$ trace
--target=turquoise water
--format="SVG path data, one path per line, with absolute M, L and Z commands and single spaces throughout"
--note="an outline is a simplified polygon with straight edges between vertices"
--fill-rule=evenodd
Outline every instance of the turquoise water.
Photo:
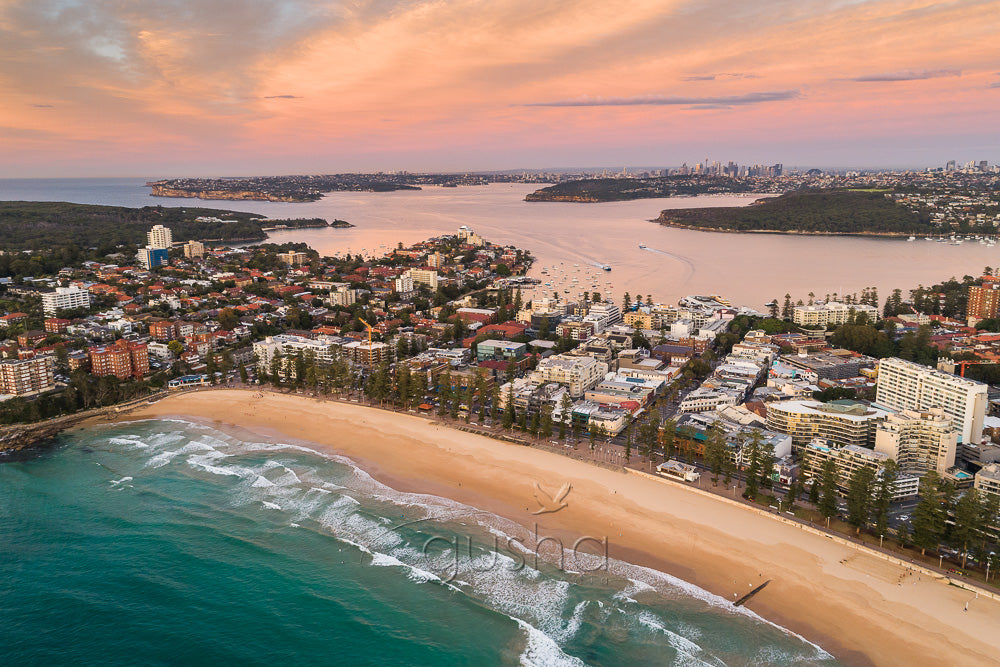
M 595 556 L 546 562 L 509 546 L 508 538 L 524 539 L 527 530 L 495 516 L 442 498 L 398 492 L 377 482 L 347 460 L 291 444 L 247 441 L 205 426 L 171 420 L 126 423 L 63 434 L 56 448 L 30 459 L 0 463 L 0 665 L 297 663 L 306 664 L 438 665 L 836 664 L 822 649 L 722 599 L 662 573 Z

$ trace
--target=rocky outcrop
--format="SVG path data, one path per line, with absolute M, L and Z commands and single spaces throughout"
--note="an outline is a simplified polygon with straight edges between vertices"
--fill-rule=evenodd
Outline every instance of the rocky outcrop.
M 0 427 L 0 461 L 8 456 L 28 453 L 44 445 L 48 440 L 64 430 L 91 418 L 102 417 L 109 417 L 127 412 L 141 405 L 153 402 L 164 396 L 169 392 L 161 392 L 120 404 L 93 409 L 29 424 L 17 424 Z

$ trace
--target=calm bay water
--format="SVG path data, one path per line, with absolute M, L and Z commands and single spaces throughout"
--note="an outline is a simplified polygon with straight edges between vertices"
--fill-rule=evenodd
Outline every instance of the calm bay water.
M 380 253 L 400 242 L 410 243 L 469 225 L 490 241 L 515 244 L 531 251 L 539 260 L 533 272 L 563 262 L 571 270 L 574 263 L 599 275 L 599 287 L 617 299 L 626 291 L 670 302 L 691 293 L 717 293 L 754 308 L 787 293 L 805 300 L 810 290 L 818 295 L 851 293 L 875 285 L 883 300 L 893 288 L 908 289 L 967 274 L 976 275 L 983 267 L 1000 265 L 1000 248 L 968 242 L 960 246 L 898 239 L 752 234 L 721 234 L 668 228 L 649 222 L 665 208 L 747 205 L 753 196 L 709 196 L 595 204 L 527 203 L 522 198 L 537 186 L 513 184 L 376 193 L 335 192 L 314 203 L 234 202 L 150 197 L 142 179 L 55 179 L 51 180 L 0 180 L 0 199 L 58 200 L 128 206 L 203 206 L 255 212 L 274 217 L 317 217 L 344 219 L 357 226 L 349 229 L 295 230 L 272 234 L 274 242 L 303 241 L 324 254 L 351 252 Z M 609 274 L 595 269 L 602 263 L 613 267 Z
M 296 445 L 242 439 L 202 425 L 159 419 L 65 433 L 57 449 L 28 461 L 0 463 L 0 664 L 305 664 L 395 664 L 422 665 L 835 664 L 821 649 L 713 595 L 661 573 L 611 560 L 606 570 L 575 574 L 543 562 L 517 570 L 514 556 L 491 554 L 495 536 L 519 535 L 523 529 L 493 515 L 440 498 L 397 492 L 373 480 L 349 461 Z M 464 557 L 455 577 L 450 577 L 451 547 L 422 551 L 430 536 L 459 546 Z

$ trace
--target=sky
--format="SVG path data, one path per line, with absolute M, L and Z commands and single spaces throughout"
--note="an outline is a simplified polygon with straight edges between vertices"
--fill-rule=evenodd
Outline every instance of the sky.
M 252 175 L 388 170 L 451 171 L 618 166 L 673 166 L 705 160 L 829 167 L 939 167 L 948 159 L 1000 162 L 1000 0 L 736 0 L 351 0 L 0 0 L 0 177 L 138 176 L 149 177 Z

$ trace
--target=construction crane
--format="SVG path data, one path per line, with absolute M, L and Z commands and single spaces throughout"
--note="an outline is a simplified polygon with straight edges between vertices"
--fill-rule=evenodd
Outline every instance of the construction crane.
M 1000 364 L 1000 361 L 986 360 L 975 360 L 957 361 L 946 360 L 938 362 L 938 369 L 953 374 L 958 370 L 960 377 L 965 377 L 966 367 L 970 365 L 995 365 Z
M 975 361 L 962 361 L 956 362 L 960 369 L 960 376 L 965 377 L 966 366 L 971 365 L 994 365 L 998 363 L 997 361 L 977 360 Z
M 369 344 L 369 349 L 370 351 L 373 345 L 372 337 L 373 331 L 373 327 L 363 319 L 359 317 L 359 321 L 367 327 Z
M 368 333 L 368 358 L 366 363 L 370 366 L 374 367 L 373 346 L 373 327 L 363 319 L 359 317 L 358 319 L 367 327 Z

